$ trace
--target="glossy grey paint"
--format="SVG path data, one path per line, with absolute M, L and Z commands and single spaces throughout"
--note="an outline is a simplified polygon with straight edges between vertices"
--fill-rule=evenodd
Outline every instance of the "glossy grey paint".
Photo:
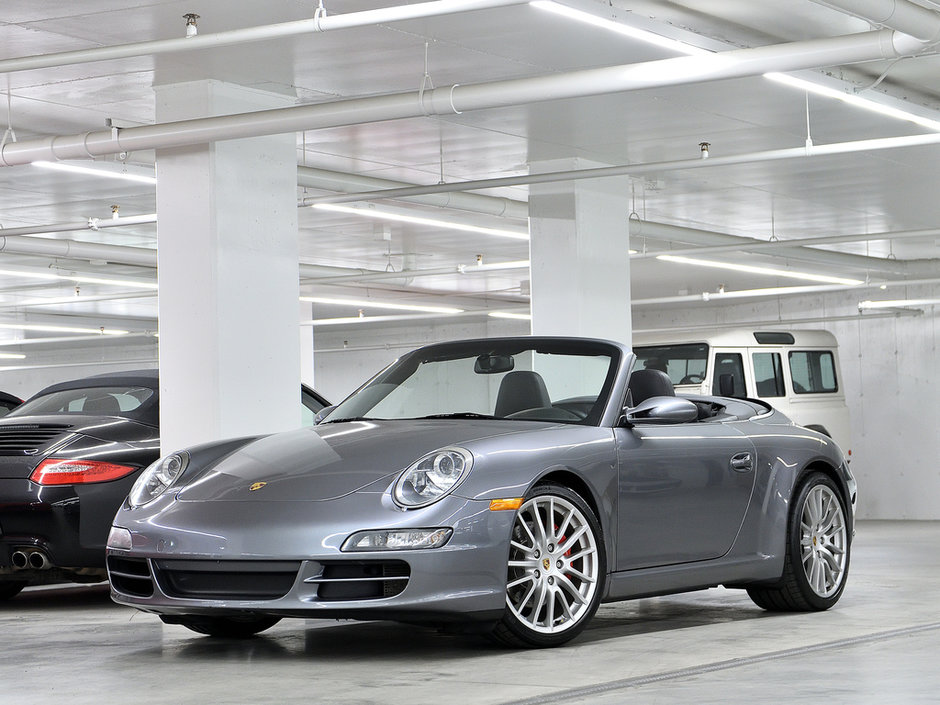
M 680 424 L 619 424 L 632 355 L 624 349 L 618 376 L 597 427 L 508 420 L 436 420 L 350 421 L 193 451 L 194 461 L 178 484 L 146 507 L 120 510 L 113 523 L 132 532 L 133 549 L 110 554 L 159 560 L 167 558 L 300 560 L 304 564 L 291 592 L 279 600 L 206 600 L 170 598 L 158 589 L 148 599 L 111 591 L 116 601 L 167 615 L 247 611 L 286 615 L 380 617 L 417 619 L 492 619 L 503 611 L 511 511 L 489 511 L 489 500 L 524 496 L 536 483 L 548 477 L 578 488 L 599 515 L 608 562 L 607 599 L 675 592 L 709 585 L 769 582 L 781 576 L 789 499 L 802 474 L 815 467 L 830 473 L 849 500 L 855 488 L 838 448 L 826 436 L 794 426 L 782 415 L 754 402 L 725 400 L 727 414 L 713 420 Z M 407 589 L 396 597 L 323 603 L 305 581 L 323 561 L 366 559 L 406 559 L 413 573 Z M 403 510 L 392 501 L 389 489 L 400 472 L 427 452 L 455 444 L 473 453 L 473 470 L 449 497 L 424 508 Z M 455 533 L 445 547 L 433 550 L 344 553 L 339 549 L 350 534 L 367 529 L 452 527 Z M 732 462 L 741 453 L 749 454 L 750 468 Z M 252 492 L 251 484 L 268 483 Z

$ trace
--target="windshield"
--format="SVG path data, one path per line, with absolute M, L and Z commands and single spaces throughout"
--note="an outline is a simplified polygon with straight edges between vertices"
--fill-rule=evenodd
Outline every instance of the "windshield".
M 430 346 L 404 357 L 378 375 L 335 409 L 326 419 L 326 423 L 357 419 L 486 418 L 597 424 L 603 412 L 619 359 L 619 351 L 612 346 L 576 341 L 536 343 L 523 339 L 486 341 Z
M 657 369 L 666 373 L 674 385 L 687 384 L 700 384 L 705 378 L 708 353 L 708 345 L 704 343 L 680 344 L 641 346 L 633 348 L 637 358 L 634 369 Z
M 111 387 L 94 387 L 63 390 L 35 397 L 15 409 L 7 416 L 16 416 L 83 413 L 103 416 L 108 415 L 122 416 L 135 410 L 154 395 L 154 390 L 145 387 L 135 386 L 115 386 Z

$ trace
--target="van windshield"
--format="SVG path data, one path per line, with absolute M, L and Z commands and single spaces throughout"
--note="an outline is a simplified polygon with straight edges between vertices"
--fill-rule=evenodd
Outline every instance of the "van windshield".
M 703 343 L 685 344 L 656 345 L 635 347 L 634 352 L 638 358 L 633 369 L 657 369 L 667 373 L 674 385 L 687 384 L 699 384 L 704 381 L 706 375 L 709 346 Z

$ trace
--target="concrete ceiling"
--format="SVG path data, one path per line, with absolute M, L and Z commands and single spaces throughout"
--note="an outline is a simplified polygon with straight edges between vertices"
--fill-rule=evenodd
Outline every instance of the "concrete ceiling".
M 107 119 L 122 127 L 154 122 L 154 85 L 209 77 L 293 95 L 307 104 L 418 89 L 427 66 L 433 85 L 467 84 L 667 58 L 675 53 L 599 28 L 581 24 L 523 5 L 314 34 L 238 46 L 10 72 L 0 76 L 0 129 L 12 128 L 18 141 L 102 129 Z M 297 135 L 298 164 L 420 185 L 523 175 L 540 161 L 577 158 L 602 164 L 639 164 L 698 158 L 700 142 L 709 142 L 712 157 L 804 146 L 808 121 L 814 144 L 931 133 L 929 129 L 816 96 L 756 76 L 487 110 L 308 131 Z M 643 220 L 763 240 L 806 238 L 930 229 L 940 225 L 940 144 L 850 154 L 647 173 L 632 179 L 633 211 Z M 199 13 L 199 34 L 308 18 L 316 3 L 284 0 L 266 2 L 122 0 L 5 0 L 0 18 L 1 59 L 183 36 L 183 13 Z M 0 252 L 0 323 L 33 322 L 142 331 L 156 329 L 156 299 L 138 286 L 30 278 L 37 273 L 154 282 L 154 269 Z M 725 0 L 673 2 L 565 0 L 570 4 L 715 50 L 759 46 L 868 31 L 869 23 L 810 1 Z M 527 242 L 300 208 L 302 263 L 375 271 L 448 267 L 527 259 Z M 110 218 L 113 204 L 123 217 L 155 212 L 154 186 L 50 171 L 27 165 L 0 168 L 0 224 L 4 229 Z M 459 302 L 467 306 L 525 307 L 528 271 L 519 269 L 480 274 L 430 276 L 343 286 L 304 280 L 303 293 Z M 866 95 L 940 120 L 940 56 L 927 56 L 816 69 L 799 75 L 835 80 Z M 842 263 L 728 251 L 706 257 L 859 279 L 906 276 L 883 273 L 884 261 L 940 259 L 940 234 L 913 238 L 862 240 L 821 247 L 873 258 Z M 633 261 L 634 299 L 795 284 L 793 280 L 644 259 Z M 155 224 L 54 233 L 43 237 L 155 249 Z M 393 206 L 430 217 L 500 228 L 525 228 L 525 221 L 397 202 Z M 330 16 L 395 4 L 390 2 L 325 2 Z M 18 338 L 57 334 L 0 328 L 0 353 Z M 683 249 L 689 244 L 679 240 L 635 240 L 636 249 Z M 486 190 L 480 193 L 526 201 L 526 185 Z M 129 168 L 153 169 L 153 152 L 127 154 Z M 315 304 L 315 318 L 350 315 L 349 308 Z M 330 194 L 326 189 L 298 188 L 298 199 Z M 940 11 L 940 5 L 923 0 L 919 4 Z

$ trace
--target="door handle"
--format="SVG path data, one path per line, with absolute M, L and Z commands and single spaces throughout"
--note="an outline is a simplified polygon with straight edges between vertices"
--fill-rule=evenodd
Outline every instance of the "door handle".
M 738 472 L 750 472 L 753 468 L 753 460 L 750 452 L 742 452 L 731 457 L 730 464 L 732 469 Z

